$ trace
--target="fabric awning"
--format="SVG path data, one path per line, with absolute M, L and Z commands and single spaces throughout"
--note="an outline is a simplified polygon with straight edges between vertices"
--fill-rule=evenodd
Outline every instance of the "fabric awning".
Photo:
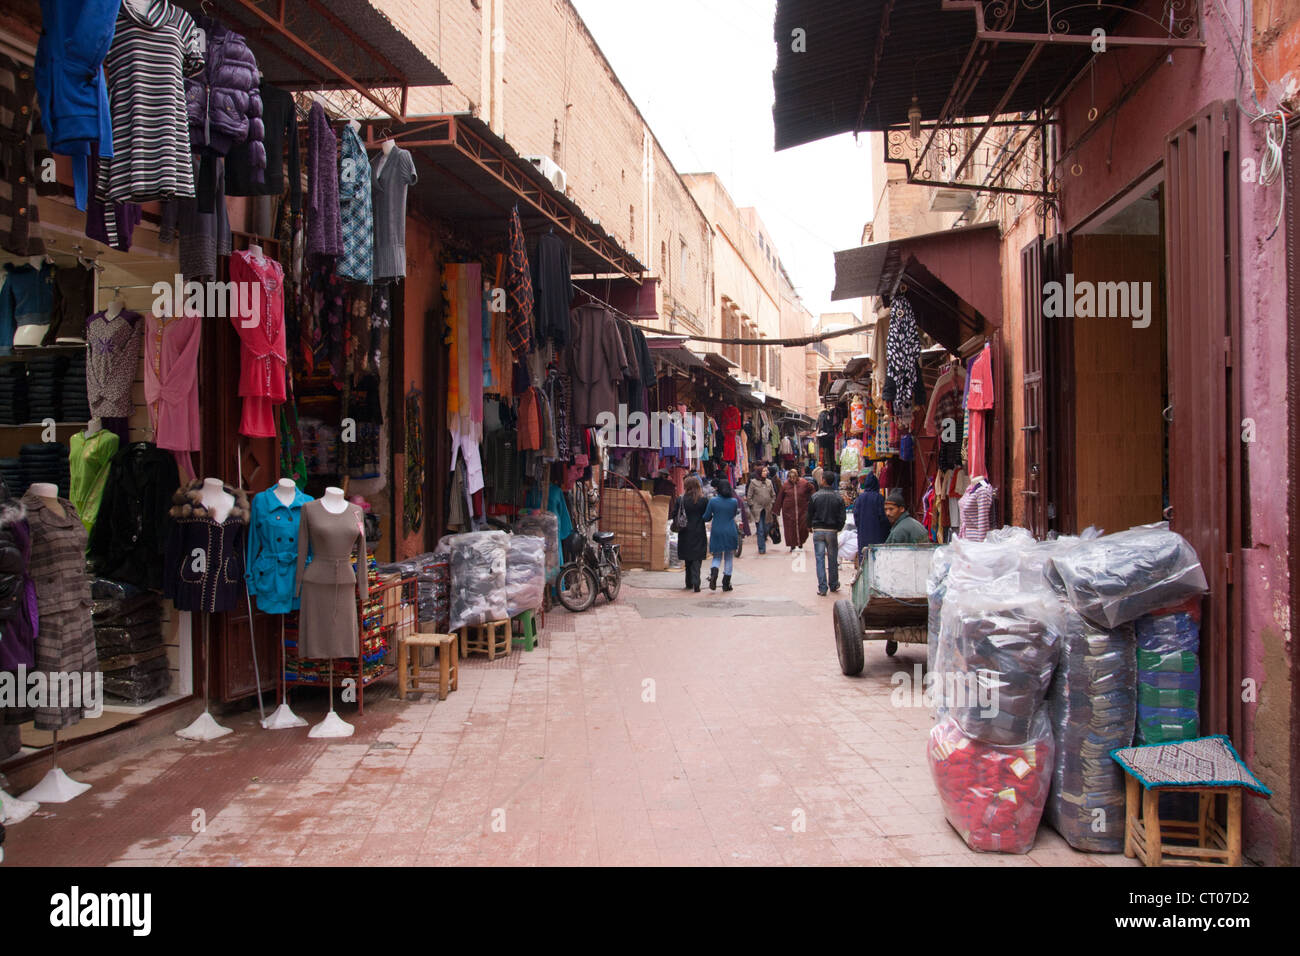
M 912 305 L 920 327 L 952 352 L 958 352 L 963 342 L 1001 324 L 1002 306 L 1001 239 L 997 223 L 982 224 L 876 243 L 835 253 L 836 279 L 832 300 L 904 294 Z

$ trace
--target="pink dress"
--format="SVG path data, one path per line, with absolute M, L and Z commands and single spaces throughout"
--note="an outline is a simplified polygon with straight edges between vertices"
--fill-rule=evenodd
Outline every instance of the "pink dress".
M 241 340 L 241 374 L 238 394 L 244 398 L 239 432 L 250 437 L 276 437 L 274 406 L 285 401 L 287 356 L 284 311 L 283 272 L 278 262 L 266 257 L 260 263 L 245 251 L 233 253 L 230 259 L 230 278 L 240 291 L 234 297 L 238 303 L 230 318 Z M 241 284 L 256 285 L 255 296 L 243 289 Z M 244 303 L 252 304 L 247 315 L 240 315 Z
M 198 355 L 201 337 L 201 317 L 187 314 L 166 320 L 150 314 L 146 317 L 144 385 L 145 397 L 156 446 L 163 449 L 182 452 L 199 451 L 201 446 L 198 374 Z

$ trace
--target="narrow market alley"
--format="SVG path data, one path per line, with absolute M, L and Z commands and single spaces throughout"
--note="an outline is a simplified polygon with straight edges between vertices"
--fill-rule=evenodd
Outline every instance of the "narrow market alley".
M 255 708 L 223 719 L 236 732 L 215 742 L 193 743 L 166 735 L 76 774 L 94 788 L 70 804 L 46 805 L 9 835 L 7 862 L 34 865 L 698 865 L 860 864 L 865 865 L 1134 865 L 1122 856 L 1080 854 L 1044 825 L 1029 855 L 973 853 L 945 821 L 924 754 L 931 718 L 924 707 L 894 707 L 892 675 L 924 665 L 925 646 L 901 647 L 891 663 L 880 643 L 868 643 L 862 677 L 842 677 L 835 658 L 830 598 L 817 598 L 810 542 L 802 562 L 782 545 L 759 557 L 750 538 L 734 575 L 734 592 L 682 592 L 680 572 L 630 572 L 618 600 L 576 616 L 558 608 L 549 615 L 539 647 L 488 663 L 482 656 L 462 661 L 458 692 L 399 703 L 391 681 L 376 686 L 363 717 L 341 708 L 357 733 L 341 741 L 308 740 L 307 729 L 261 732 Z M 313 724 L 323 713 L 324 697 L 295 696 L 295 709 Z

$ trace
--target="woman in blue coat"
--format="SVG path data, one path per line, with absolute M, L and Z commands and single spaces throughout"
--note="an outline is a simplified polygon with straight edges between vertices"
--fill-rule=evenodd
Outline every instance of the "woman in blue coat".
M 723 591 L 732 591 L 731 581 L 734 553 L 739 545 L 739 537 L 736 525 L 739 504 L 728 481 L 720 478 L 716 484 L 717 495 L 710 499 L 704 515 L 705 522 L 712 522 L 710 529 L 709 549 L 713 556 L 710 575 L 710 590 L 716 590 L 720 564 L 724 562 Z

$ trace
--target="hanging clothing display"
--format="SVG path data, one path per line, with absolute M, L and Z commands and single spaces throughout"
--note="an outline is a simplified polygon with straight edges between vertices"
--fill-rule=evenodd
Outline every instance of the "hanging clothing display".
M 372 282 L 375 223 L 372 201 L 371 171 L 363 144 L 351 124 L 346 124 L 342 132 L 342 156 L 340 161 L 339 192 L 343 251 L 335 269 L 340 277 L 366 283 Z
M 319 255 L 338 257 L 343 251 L 340 213 L 337 156 L 338 143 L 321 102 L 313 102 L 309 116 L 307 160 L 308 180 L 306 240 L 305 252 L 308 257 Z
M 972 482 L 959 500 L 960 525 L 959 536 L 964 539 L 975 541 L 984 541 L 989 530 L 990 518 L 994 496 L 994 489 L 987 481 L 981 478 Z
M 182 452 L 199 451 L 201 444 L 198 374 L 198 356 L 201 337 L 201 318 L 195 315 L 183 315 L 168 319 L 151 314 L 146 317 L 144 345 L 144 395 L 155 442 L 159 448 Z
M 538 341 L 549 340 L 559 347 L 565 346 L 569 339 L 569 315 L 573 292 L 568 245 L 551 231 L 539 236 L 535 262 L 536 330 Z
M 56 499 L 65 514 L 57 515 L 38 497 L 29 491 L 22 499 L 31 533 L 31 554 L 29 570 L 36 594 L 38 622 L 35 650 L 36 668 L 47 673 L 79 674 L 96 672 L 99 668 L 91 611 L 91 590 L 85 557 L 87 538 L 86 530 L 72 502 L 63 498 Z M 42 730 L 57 730 L 79 722 L 82 715 L 81 708 L 37 707 L 34 726 Z
M 239 393 L 243 400 L 240 433 L 252 437 L 276 437 L 274 406 L 286 400 L 286 370 L 287 358 L 285 332 L 283 274 L 279 263 L 269 258 L 259 260 L 247 251 L 232 255 L 229 267 L 232 282 L 257 285 L 260 291 L 252 300 L 254 305 L 260 305 L 260 314 L 235 315 L 231 318 L 241 340 L 241 369 Z
M 914 395 L 919 378 L 920 338 L 913 310 L 907 299 L 902 295 L 892 298 L 890 310 L 890 321 L 887 342 L 887 375 L 882 394 L 885 401 L 893 403 L 895 419 L 909 428 L 915 399 Z
M 87 390 L 92 418 L 129 417 L 133 408 L 131 392 L 139 362 L 144 331 L 143 317 L 138 313 L 124 310 L 110 318 L 105 311 L 92 315 L 86 325 L 87 349 L 86 370 Z
M 18 256 L 44 255 L 46 247 L 40 232 L 40 222 L 36 196 L 46 192 L 44 178 L 37 175 L 37 154 L 47 152 L 46 139 L 37 118 L 37 92 L 33 69 L 0 53 L 0 249 Z
M 180 481 L 176 462 L 171 454 L 150 443 L 139 442 L 121 447 L 112 460 L 106 491 L 90 540 L 90 552 L 97 575 L 159 591 L 163 583 L 162 565 L 167 514 Z
M 534 295 L 522 225 L 517 206 L 512 209 L 509 226 L 509 254 L 506 283 L 509 345 L 516 359 L 520 360 L 533 349 L 533 329 Z
M 41 0 L 41 34 L 35 60 L 36 81 L 42 122 L 51 151 L 72 158 L 75 203 L 78 210 L 86 210 L 91 181 L 87 161 L 93 150 L 104 156 L 113 156 L 117 127 L 110 113 L 108 88 L 102 67 L 114 41 L 123 5 L 119 0 Z
M 56 270 L 54 276 L 53 304 L 50 319 L 50 329 L 43 344 L 82 344 L 86 342 L 86 317 L 94 312 L 95 271 L 79 263 L 69 267 L 61 267 Z
M 601 411 L 616 412 L 618 404 L 617 384 L 622 380 L 628 362 L 614 317 L 601 306 L 580 306 L 571 312 L 571 344 L 568 353 L 570 371 L 573 377 L 573 419 L 570 426 L 585 427 L 596 424 L 596 417 Z
M 969 436 L 968 469 L 971 476 L 987 475 L 986 452 L 986 435 L 987 417 L 994 404 L 995 393 L 992 372 L 992 349 L 987 343 L 978 357 L 973 361 L 969 377 L 966 405 L 969 416 Z
M 373 276 L 375 280 L 401 278 L 406 276 L 405 230 L 408 188 L 419 181 L 413 157 L 408 150 L 393 146 L 392 150 L 379 152 L 371 164 L 374 231 Z
M 245 544 L 250 512 L 248 497 L 243 490 L 223 484 L 222 491 L 235 499 L 230 512 L 218 523 L 203 502 L 204 479 L 197 478 L 175 491 L 169 518 L 162 573 L 164 597 L 171 598 L 177 610 L 213 613 L 233 610 L 240 606 L 245 574 Z
M 15 333 L 18 327 L 28 325 L 46 326 L 50 324 L 53 305 L 54 269 L 45 261 L 38 269 L 27 263 L 17 264 L 8 261 L 4 266 L 4 282 L 0 289 L 0 355 L 11 354 Z
M 11 497 L 6 487 L 0 483 L 0 671 L 14 672 L 18 666 L 34 668 L 37 613 L 35 589 L 30 575 L 31 535 L 26 508 L 20 499 Z
M 720 423 L 723 433 L 723 448 L 722 459 L 727 462 L 736 462 L 738 457 L 737 446 L 737 434 L 741 427 L 741 413 L 735 405 L 728 405 L 723 410 Z
M 114 38 L 104 62 L 112 123 L 113 151 L 99 150 L 97 199 L 107 202 L 144 202 L 196 195 L 189 134 L 189 123 L 183 77 L 197 71 L 203 65 L 202 36 L 188 13 L 166 0 L 152 0 L 141 15 L 131 4 L 121 3 Z M 113 245 L 117 243 L 116 224 L 108 208 L 104 224 Z
M 202 69 L 185 76 L 184 84 L 187 97 L 190 141 L 193 152 L 225 157 L 236 145 L 245 146 L 250 178 L 257 183 L 264 182 L 267 156 L 264 144 L 263 106 L 260 94 L 258 65 L 244 37 L 211 17 L 199 16 L 197 23 L 205 38 Z M 218 175 L 224 186 L 224 170 Z
M 226 157 L 226 194 L 233 196 L 265 196 L 280 197 L 285 192 L 285 157 L 287 148 L 288 168 L 295 173 L 288 178 L 291 206 L 295 212 L 301 209 L 300 153 L 297 116 L 292 94 L 263 82 L 256 89 L 261 105 L 262 142 L 246 141 L 232 145 Z M 264 158 L 264 167 L 259 167 L 259 150 Z
M 301 600 L 299 623 L 298 652 L 301 658 L 316 659 L 357 657 L 358 653 L 358 601 L 363 602 L 368 598 L 366 543 L 362 510 L 350 502 L 341 514 L 329 512 L 320 499 L 302 505 L 298 536 L 296 569 L 297 593 Z M 354 551 L 357 557 L 354 572 L 352 558 Z
M 135 228 L 142 222 L 143 212 L 139 204 L 127 202 L 104 203 L 98 200 L 92 192 L 86 203 L 86 219 L 85 232 L 88 238 L 121 251 L 130 251 Z M 98 160 L 93 151 L 89 163 L 91 182 L 98 182 Z M 163 207 L 164 217 L 171 204 L 165 203 Z M 114 227 L 110 238 L 109 222 Z
M 77 510 L 88 535 L 92 531 L 100 509 L 112 461 L 119 448 L 120 441 L 117 435 L 110 431 L 102 429 L 92 434 L 80 432 L 70 438 L 69 464 L 70 468 L 70 498 Z
M 252 497 L 245 563 L 249 595 L 256 599 L 258 611 L 271 614 L 289 613 L 300 608 L 295 573 L 298 556 L 298 540 L 302 508 L 313 499 L 295 487 L 291 504 L 285 506 L 274 485 Z

